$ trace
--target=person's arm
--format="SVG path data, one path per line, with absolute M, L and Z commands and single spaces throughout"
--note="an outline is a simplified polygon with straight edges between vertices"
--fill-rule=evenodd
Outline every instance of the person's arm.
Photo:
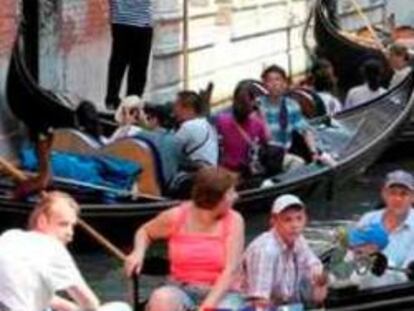
M 100 305 L 100 301 L 94 293 L 86 283 L 79 283 L 81 284 L 74 285 L 70 287 L 66 290 L 68 294 L 74 301 L 78 305 L 78 309 L 74 310 L 84 310 L 97 311 Z M 59 302 L 62 303 L 62 301 Z
M 131 253 L 127 257 L 125 261 L 124 269 L 127 276 L 131 276 L 135 270 L 138 274 L 142 266 L 146 250 L 149 246 L 153 240 L 164 239 L 168 237 L 170 233 L 170 229 L 171 219 L 176 212 L 177 212 L 177 208 L 173 208 L 161 213 L 157 216 L 143 225 L 136 231 L 134 239 L 134 247 Z
M 243 268 L 245 287 L 245 294 L 249 304 L 249 306 L 256 308 L 265 308 L 271 305 L 272 288 L 273 288 L 276 276 L 276 264 L 278 255 L 279 254 L 265 246 L 251 244 L 245 253 L 244 258 Z
M 55 295 L 50 303 L 50 308 L 55 311 L 79 311 L 79 306 L 73 302 L 69 300 L 59 296 Z
M 320 304 L 325 300 L 328 292 L 328 276 L 324 271 L 322 263 L 307 244 L 304 248 L 304 255 L 306 259 L 306 264 L 309 268 L 309 274 L 308 276 L 310 284 L 312 290 L 310 299 L 311 299 L 313 303 Z
M 227 255 L 225 267 L 221 274 L 200 306 L 201 311 L 205 308 L 214 308 L 220 300 L 229 289 L 235 278 L 235 276 L 239 270 L 244 246 L 244 232 L 245 230 L 244 221 L 240 214 L 234 211 L 231 211 L 233 215 L 232 225 L 226 243 L 226 253 Z

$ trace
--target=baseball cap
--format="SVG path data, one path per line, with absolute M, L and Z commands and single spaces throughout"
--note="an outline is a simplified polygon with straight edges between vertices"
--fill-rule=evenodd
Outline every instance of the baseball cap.
M 364 245 L 369 244 L 373 244 L 377 246 L 380 251 L 385 248 L 389 242 L 388 233 L 383 226 L 379 223 L 373 223 L 375 224 L 370 224 L 366 226 L 358 227 L 349 229 L 347 233 L 347 239 L 349 247 L 355 247 Z
M 305 208 L 305 204 L 296 196 L 291 194 L 286 194 L 278 197 L 274 202 L 272 206 L 272 214 L 279 214 L 287 208 L 293 205 L 300 206 L 304 208 Z
M 403 170 L 397 170 L 387 174 L 385 182 L 385 187 L 389 187 L 398 185 L 406 187 L 411 190 L 414 190 L 414 180 L 413 175 Z

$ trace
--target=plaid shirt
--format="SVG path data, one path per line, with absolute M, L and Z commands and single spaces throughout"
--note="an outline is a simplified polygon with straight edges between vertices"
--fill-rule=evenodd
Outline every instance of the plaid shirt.
M 310 269 L 312 265 L 321 265 L 319 260 L 309 247 L 305 239 L 301 236 L 296 242 L 293 249 L 288 249 L 286 245 L 282 242 L 274 230 L 269 230 L 258 237 L 249 245 L 245 253 L 243 261 L 243 280 L 242 282 L 243 290 L 247 297 L 261 298 L 269 300 L 275 305 L 279 305 L 285 303 L 299 302 L 301 299 L 301 290 L 306 281 L 309 285 Z M 304 294 L 309 297 L 309 292 Z
M 305 119 L 298 104 L 291 98 L 281 95 L 276 103 L 271 103 L 269 96 L 263 96 L 258 99 L 261 113 L 269 128 L 273 140 L 282 145 L 287 149 L 290 148 L 292 141 L 292 132 L 295 130 L 301 134 L 310 127 Z M 286 121 L 282 121 L 282 104 L 284 104 L 287 110 Z M 281 122 L 286 122 L 286 127 L 281 126 Z

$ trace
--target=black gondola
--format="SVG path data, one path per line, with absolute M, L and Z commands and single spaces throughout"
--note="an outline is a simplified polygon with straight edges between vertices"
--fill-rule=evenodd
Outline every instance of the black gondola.
M 328 127 L 323 121 L 315 121 L 314 128 L 320 138 L 325 150 L 334 155 L 337 161 L 336 165 L 332 167 L 315 164 L 311 164 L 290 172 L 282 173 L 273 177 L 271 183 L 264 187 L 260 187 L 239 191 L 240 197 L 237 203 L 237 208 L 244 212 L 260 209 L 267 209 L 271 200 L 281 193 L 304 191 L 315 186 L 330 184 L 334 180 L 345 180 L 347 176 L 355 175 L 374 161 L 389 144 L 399 128 L 409 115 L 413 102 L 410 98 L 414 85 L 414 75 L 409 75 L 400 85 L 379 98 L 337 115 Z M 74 193 L 83 206 L 82 215 L 85 220 L 106 234 L 115 241 L 126 243 L 125 236 L 130 237 L 138 224 L 153 215 L 177 203 L 177 201 L 169 198 L 158 200 L 140 198 L 112 198 L 109 204 L 107 199 L 101 199 L 101 191 L 95 190 L 76 189 L 65 185 L 64 189 Z M 8 77 L 7 97 L 10 105 L 19 117 L 24 115 L 25 103 L 35 103 L 40 106 L 47 105 L 53 111 L 55 105 L 61 105 L 51 92 L 43 89 L 33 82 L 28 83 L 27 70 L 22 70 L 20 61 L 16 54 L 18 49 L 13 54 Z M 23 201 L 15 201 L 10 198 L 10 186 L 2 186 L 0 201 L 1 225 L 9 227 L 14 224 L 22 224 L 33 204 Z M 62 118 L 71 125 L 71 110 L 60 112 L 59 107 L 57 113 L 62 113 Z
M 359 289 L 355 286 L 346 287 L 339 289 L 330 288 L 328 292 L 328 296 L 324 303 L 323 308 L 308 308 L 305 310 L 347 311 L 386 311 L 391 310 L 406 311 L 411 310 L 414 302 L 414 282 L 409 281 L 402 283 L 362 289 Z M 143 274 L 161 277 L 165 277 L 168 273 L 168 261 L 160 257 L 149 257 L 144 261 Z M 136 303 L 138 310 L 145 310 L 145 297 L 140 297 L 139 302 Z M 322 257 L 325 255 L 322 252 Z
M 312 13 L 314 16 L 314 36 L 316 43 L 316 55 L 330 60 L 335 68 L 335 72 L 338 78 L 338 87 L 344 94 L 352 87 L 362 83 L 358 68 L 360 68 L 364 61 L 371 59 L 377 59 L 383 65 L 384 71 L 384 83 L 386 84 L 391 77 L 392 71 L 384 53 L 379 49 L 359 44 L 341 34 L 339 30 L 329 18 L 326 1 L 321 0 L 317 0 Z

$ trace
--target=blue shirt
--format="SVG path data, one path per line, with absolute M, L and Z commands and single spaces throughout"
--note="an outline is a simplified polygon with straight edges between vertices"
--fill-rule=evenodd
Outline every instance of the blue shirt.
M 110 8 L 112 20 L 112 23 L 115 24 L 127 25 L 141 27 L 152 27 L 153 24 L 151 0 L 110 0 Z
M 403 267 L 409 255 L 410 251 L 414 244 L 414 212 L 411 207 L 406 218 L 402 224 L 397 228 L 393 231 L 389 233 L 389 242 L 385 249 L 384 248 L 383 253 L 389 259 L 390 265 L 399 267 Z M 383 217 L 385 210 L 380 210 L 367 213 L 359 221 L 358 225 L 364 226 L 372 224 L 377 223 L 377 224 L 383 222 Z
M 302 134 L 305 130 L 309 128 L 309 124 L 305 119 L 298 104 L 293 99 L 283 96 L 279 96 L 278 102 L 274 103 L 271 102 L 269 96 L 263 96 L 259 98 L 260 110 L 268 125 L 273 140 L 283 146 L 287 149 L 291 147 L 292 141 L 292 134 L 294 130 Z M 286 120 L 282 120 L 283 109 L 285 109 L 286 117 L 285 115 Z M 281 126 L 283 122 L 287 122 L 285 126 Z M 282 108 L 284 104 L 286 108 Z

